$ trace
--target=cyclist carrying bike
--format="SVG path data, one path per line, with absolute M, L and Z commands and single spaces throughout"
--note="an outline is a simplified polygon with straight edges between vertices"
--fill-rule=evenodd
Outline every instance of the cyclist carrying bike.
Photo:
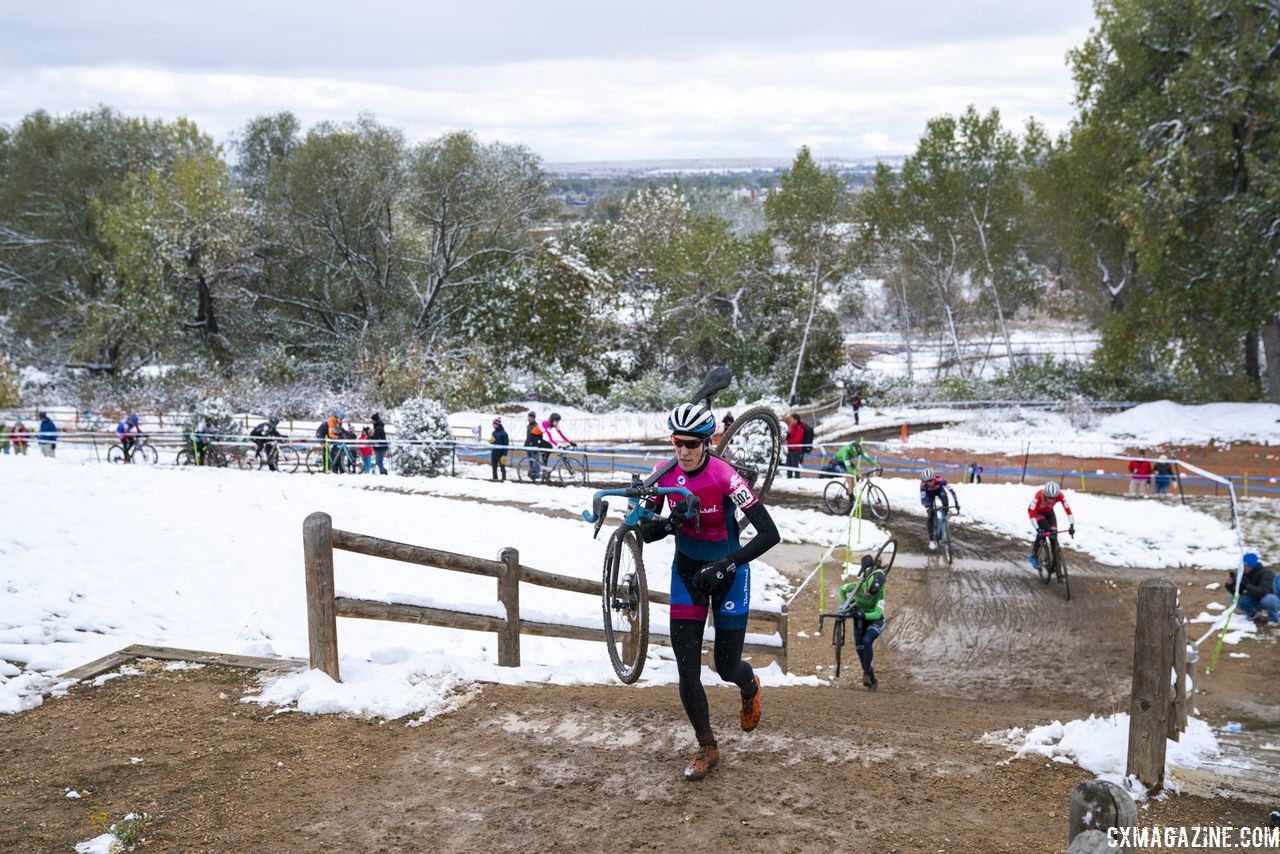
M 734 467 L 709 453 L 709 443 L 717 425 L 711 413 L 701 404 L 684 404 L 673 409 L 668 420 L 678 465 L 657 481 L 659 487 L 684 487 L 700 498 L 700 512 L 690 519 L 688 503 L 669 496 L 670 516 L 641 527 L 644 542 L 653 542 L 675 534 L 675 553 L 671 573 L 671 641 L 678 668 L 680 698 L 698 741 L 699 750 L 683 771 L 686 780 L 705 778 L 718 763 L 719 753 L 701 677 L 702 646 L 708 611 L 713 614 L 715 630 L 714 668 L 722 680 L 736 684 L 741 692 L 740 726 L 746 732 L 754 731 L 761 717 L 760 683 L 751 666 L 742 659 L 750 599 L 750 563 L 781 540 L 769 513 Z M 745 546 L 740 543 L 736 510 L 742 510 L 757 533 Z
M 277 429 L 280 420 L 279 416 L 273 416 L 267 420 L 257 425 L 250 431 L 249 435 L 255 446 L 254 456 L 261 459 L 265 452 L 268 467 L 272 472 L 277 470 L 276 461 L 278 457 L 278 444 L 271 439 L 282 439 L 283 435 Z
M 878 683 L 872 666 L 873 658 L 872 645 L 884 630 L 884 588 L 888 572 L 876 564 L 874 555 L 863 555 L 859 576 L 853 581 L 840 587 L 839 591 L 842 598 L 841 612 L 849 614 L 853 625 L 853 638 L 863 671 L 863 685 L 871 690 L 876 690 Z
M 138 415 L 131 413 L 117 425 L 116 432 L 124 453 L 124 461 L 127 463 L 131 462 L 132 452 L 141 434 Z
M 926 468 L 921 472 L 920 493 L 921 504 L 926 508 L 927 520 L 928 546 L 930 550 L 936 550 L 938 546 L 935 537 L 936 502 L 941 501 L 941 506 L 944 513 L 948 512 L 949 504 L 946 492 L 950 492 L 951 500 L 955 502 L 956 513 L 960 510 L 958 498 L 944 477 L 940 476 L 930 468 Z
M 1033 568 L 1040 570 L 1040 565 L 1035 552 L 1041 535 L 1057 528 L 1056 512 L 1055 507 L 1060 503 L 1067 516 L 1070 534 L 1074 536 L 1075 531 L 1074 516 L 1058 483 L 1050 481 L 1037 491 L 1028 509 L 1028 513 L 1036 532 L 1036 537 L 1033 541 L 1033 548 L 1029 560 Z
M 871 469 L 876 469 L 880 468 L 878 461 L 866 454 L 861 443 L 856 439 L 837 451 L 834 456 L 835 460 L 845 471 L 845 484 L 851 497 L 856 494 L 855 481 L 860 474 L 861 468 L 861 461 L 865 460 Z

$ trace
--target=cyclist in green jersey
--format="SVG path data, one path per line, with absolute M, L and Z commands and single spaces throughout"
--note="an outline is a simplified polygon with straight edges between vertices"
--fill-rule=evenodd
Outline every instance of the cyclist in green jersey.
M 866 454 L 861 443 L 855 440 L 837 451 L 834 456 L 837 463 L 845 469 L 845 483 L 850 496 L 855 496 L 855 479 L 860 473 L 861 461 L 865 460 L 873 470 L 880 468 L 878 461 Z
M 863 555 L 860 575 L 851 582 L 840 587 L 842 602 L 841 610 L 850 614 L 853 625 L 853 638 L 863 671 L 863 685 L 871 690 L 875 690 L 878 684 L 872 665 L 872 645 L 884 630 L 884 588 L 887 574 L 886 570 L 876 565 L 873 555 Z

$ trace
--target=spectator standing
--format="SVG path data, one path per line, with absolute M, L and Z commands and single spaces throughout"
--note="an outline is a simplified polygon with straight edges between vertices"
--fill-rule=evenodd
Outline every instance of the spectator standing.
M 509 449 L 509 436 L 503 425 L 501 417 L 495 417 L 492 422 L 493 431 L 489 442 L 495 446 L 491 451 L 491 465 L 492 473 L 491 480 L 504 482 L 506 478 L 505 457 Z
M 361 427 L 361 431 L 356 441 L 356 446 L 362 462 L 362 474 L 371 474 L 373 455 L 370 426 Z
M 1147 460 L 1130 460 L 1127 471 L 1132 475 L 1128 491 L 1128 495 L 1145 495 L 1151 479 L 1152 469 L 1151 463 Z
M 968 470 L 968 483 L 981 483 L 984 469 L 982 465 L 976 461 L 969 463 Z
M 793 410 L 783 415 L 783 421 L 788 425 L 786 440 L 786 478 L 798 478 L 800 473 L 794 470 L 800 466 L 805 453 L 805 428 L 802 420 Z
M 1174 471 L 1170 460 L 1166 457 L 1162 457 L 1156 464 L 1154 468 L 1154 491 L 1156 496 L 1168 495 L 1171 483 L 1175 477 Z
M 526 435 L 523 445 L 526 449 L 526 454 L 529 460 L 529 470 L 531 481 L 535 483 L 540 481 L 541 461 L 541 453 L 539 449 L 543 446 L 542 429 L 538 424 L 535 411 L 529 411 L 527 415 Z
M 51 458 L 55 457 L 58 429 L 47 412 L 41 412 L 37 414 L 40 420 L 38 431 L 36 436 L 43 455 Z
M 10 452 L 10 429 L 5 422 L 0 421 L 0 452 L 7 456 Z
M 387 439 L 385 429 L 385 424 L 378 413 L 374 413 L 371 418 L 372 423 L 371 436 L 371 443 L 378 474 L 387 475 L 384 461 L 387 450 Z
M 863 400 L 860 392 L 855 392 L 851 402 L 853 414 L 855 419 L 855 425 L 859 425 L 860 421 L 860 410 L 863 404 Z
M 1249 552 L 1243 556 L 1243 573 L 1241 577 L 1241 587 L 1239 592 L 1238 607 L 1246 617 L 1254 619 L 1266 618 L 1268 624 L 1274 626 L 1280 624 L 1280 587 L 1277 583 L 1273 571 L 1265 567 L 1256 553 Z M 1235 578 L 1232 572 L 1225 587 L 1229 593 L 1235 593 Z
M 18 420 L 14 425 L 11 431 L 11 439 L 14 455 L 26 455 L 28 444 L 28 432 L 21 420 Z

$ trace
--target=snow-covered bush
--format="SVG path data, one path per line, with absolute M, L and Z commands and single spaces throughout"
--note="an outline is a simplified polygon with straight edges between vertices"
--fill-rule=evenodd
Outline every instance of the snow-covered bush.
M 615 382 L 609 392 L 606 405 L 610 409 L 624 411 L 652 411 L 666 409 L 684 400 L 690 392 L 694 390 L 701 378 L 696 379 L 687 390 L 658 370 L 649 370 L 635 380 Z
M 214 426 L 215 435 L 222 437 L 230 437 L 239 435 L 242 431 L 242 425 L 236 417 L 235 409 L 224 399 L 220 397 L 215 396 L 202 399 L 194 406 L 189 420 L 186 426 L 187 430 L 194 430 L 201 420 L 201 416 L 207 416 Z
M 1078 429 L 1088 429 L 1094 427 L 1097 422 L 1096 414 L 1088 398 L 1080 394 L 1071 394 L 1063 403 L 1063 412 L 1074 427 Z
M 443 472 L 448 467 L 453 439 L 449 427 L 445 407 L 437 400 L 418 398 L 408 400 L 391 414 L 391 423 L 395 428 L 397 438 L 393 444 L 393 457 L 398 474 L 433 476 Z

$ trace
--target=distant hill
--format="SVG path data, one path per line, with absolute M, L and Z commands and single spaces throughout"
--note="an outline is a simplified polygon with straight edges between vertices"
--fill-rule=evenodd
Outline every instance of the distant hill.
M 792 163 L 791 158 L 736 158 L 714 159 L 694 159 L 557 162 L 544 163 L 544 169 L 553 176 L 564 178 L 636 178 L 678 176 L 740 174 L 773 174 L 785 171 Z M 879 162 L 884 162 L 895 169 L 901 166 L 905 156 L 887 156 L 853 159 L 831 158 L 817 158 L 822 165 L 835 167 L 841 173 L 872 173 Z

